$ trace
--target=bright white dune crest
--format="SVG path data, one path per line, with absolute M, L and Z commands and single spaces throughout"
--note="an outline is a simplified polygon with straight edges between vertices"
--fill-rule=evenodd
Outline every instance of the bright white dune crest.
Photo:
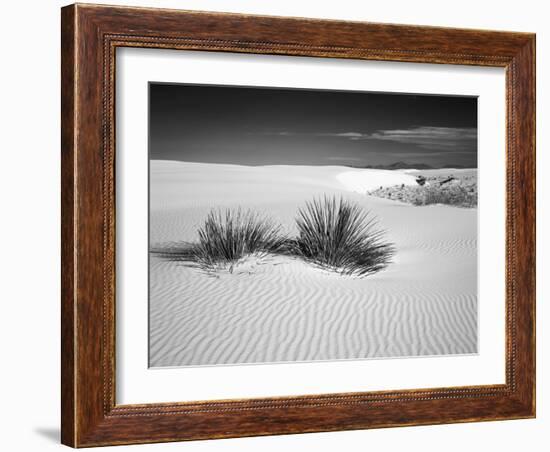
M 366 169 L 361 170 L 343 172 L 337 175 L 337 179 L 344 187 L 350 191 L 361 193 L 376 189 L 380 187 L 399 185 L 416 185 L 415 177 L 402 173 L 388 170 Z
M 279 256 L 261 259 L 252 258 L 237 266 L 232 274 L 226 272 L 212 276 L 178 262 L 164 260 L 153 254 L 150 261 L 150 365 L 154 367 L 376 358 L 476 353 L 477 349 L 477 209 L 462 209 L 443 205 L 419 207 L 365 195 L 366 191 L 382 186 L 414 183 L 415 176 L 404 172 L 371 169 L 359 170 L 336 166 L 266 166 L 258 167 L 162 161 L 152 161 L 150 167 L 150 241 L 153 246 L 197 240 L 197 228 L 212 208 L 251 208 L 264 213 L 280 224 L 289 235 L 295 234 L 296 210 L 315 197 L 342 196 L 357 203 L 377 217 L 380 227 L 387 231 L 387 239 L 395 244 L 397 251 L 394 261 L 387 269 L 365 278 L 345 277 L 316 268 L 302 261 Z

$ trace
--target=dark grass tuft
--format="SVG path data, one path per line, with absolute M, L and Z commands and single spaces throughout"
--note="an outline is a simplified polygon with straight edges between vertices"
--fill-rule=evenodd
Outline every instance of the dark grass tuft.
M 213 270 L 231 266 L 241 259 L 249 255 L 275 253 L 284 246 L 284 240 L 280 231 L 280 227 L 268 219 L 253 211 L 239 209 L 235 209 L 211 210 L 204 222 L 198 229 L 198 241 L 194 243 L 185 243 L 153 251 L 160 256 L 170 260 L 181 261 L 194 264 L 206 270 Z
M 305 207 L 299 210 L 296 220 L 298 231 L 298 236 L 295 240 L 294 247 L 296 253 L 305 259 L 316 264 L 343 274 L 362 276 L 366 276 L 384 269 L 390 263 L 395 250 L 393 245 L 384 241 L 385 231 L 378 229 L 376 219 L 356 204 L 341 198 L 331 197 L 325 197 L 307 203 Z

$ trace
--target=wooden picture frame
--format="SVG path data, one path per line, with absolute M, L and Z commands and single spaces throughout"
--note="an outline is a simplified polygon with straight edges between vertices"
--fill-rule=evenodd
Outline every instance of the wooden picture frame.
M 76 447 L 251 436 L 526 418 L 535 417 L 535 34 L 259 16 L 76 4 L 62 8 L 62 368 L 62 443 Z M 506 71 L 506 384 L 498 385 L 334 394 L 310 396 L 133 405 L 115 404 L 115 140 L 114 107 L 115 51 L 118 47 L 139 47 L 338 58 L 503 67 Z

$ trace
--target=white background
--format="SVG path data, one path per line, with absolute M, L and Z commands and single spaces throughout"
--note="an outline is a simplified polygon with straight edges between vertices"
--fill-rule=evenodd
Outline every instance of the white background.
M 503 69 L 439 65 L 352 61 L 260 55 L 217 54 L 210 52 L 188 52 L 152 49 L 125 48 L 117 51 L 116 143 L 117 207 L 117 403 L 124 404 L 256 397 L 491 384 L 504 384 L 505 316 L 504 266 L 505 256 L 505 153 L 496 151 L 505 147 L 505 78 Z M 148 187 L 148 92 L 148 81 L 292 87 L 299 88 L 337 89 L 405 92 L 478 96 L 479 152 L 479 301 L 479 353 L 471 355 L 401 359 L 344 360 L 328 362 L 158 369 L 147 369 L 148 336 L 144 333 L 148 330 L 147 272 L 148 266 L 148 207 L 146 202 Z
M 1 94 L 2 168 L 0 179 L 2 199 L 1 238 L 2 312 L 1 321 L 2 367 L 0 396 L 1 448 L 10 451 L 41 451 L 62 449 L 58 443 L 59 405 L 59 247 L 59 8 L 64 2 L 29 0 L 25 2 L 9 2 L 3 5 L 2 48 Z M 433 451 L 498 450 L 503 452 L 520 450 L 543 451 L 549 447 L 542 442 L 550 429 L 548 362 L 550 358 L 547 350 L 549 310 L 544 304 L 549 295 L 547 258 L 543 255 L 550 251 L 548 235 L 542 233 L 549 228 L 550 179 L 541 177 L 548 171 L 550 157 L 547 152 L 550 134 L 543 124 L 549 124 L 550 81 L 550 31 L 546 30 L 549 15 L 544 2 L 535 0 L 511 1 L 469 1 L 443 3 L 439 1 L 410 1 L 360 2 L 349 0 L 311 2 L 294 0 L 273 2 L 228 0 L 164 1 L 116 0 L 121 4 L 372 21 L 511 30 L 537 32 L 537 86 L 538 204 L 538 293 L 538 411 L 536 420 L 514 421 L 330 433 L 125 447 L 114 450 L 254 451 L 307 450 L 382 450 Z

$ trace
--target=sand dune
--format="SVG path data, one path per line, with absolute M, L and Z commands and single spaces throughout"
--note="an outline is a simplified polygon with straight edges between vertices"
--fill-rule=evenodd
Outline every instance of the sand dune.
M 236 267 L 234 273 L 207 274 L 179 263 L 166 261 L 152 255 L 150 262 L 150 366 L 178 366 L 394 357 L 475 353 L 477 349 L 477 253 L 476 248 L 477 210 L 440 206 L 416 207 L 359 193 L 363 186 L 414 182 L 414 175 L 380 170 L 355 170 L 334 166 L 274 166 L 254 167 L 159 161 L 151 161 L 150 239 L 153 246 L 196 239 L 196 229 L 212 207 L 244 206 L 261 210 L 283 224 L 289 234 L 295 233 L 293 221 L 297 208 L 313 197 L 328 194 L 342 195 L 359 203 L 376 214 L 398 251 L 393 264 L 383 271 L 366 278 L 345 277 L 316 268 L 299 260 L 284 257 L 250 258 Z
M 362 193 L 382 187 L 397 185 L 417 185 L 414 177 L 404 173 L 387 170 L 364 169 L 362 170 L 347 171 L 340 173 L 336 176 L 337 180 L 341 182 L 344 187 L 350 191 Z

